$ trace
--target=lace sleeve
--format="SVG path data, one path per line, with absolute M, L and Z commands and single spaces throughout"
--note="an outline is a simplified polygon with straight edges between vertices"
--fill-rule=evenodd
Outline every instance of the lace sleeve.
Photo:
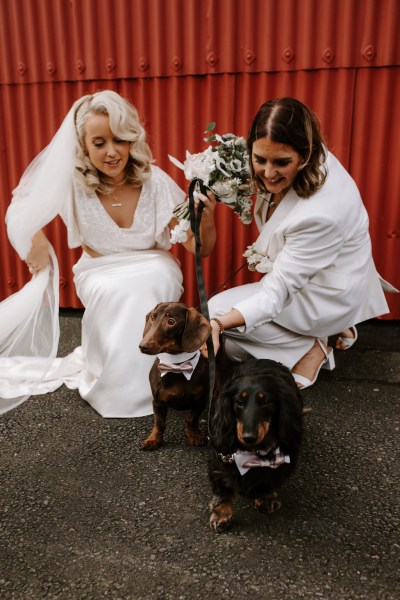
M 158 247 L 168 249 L 172 246 L 169 240 L 170 236 L 168 225 L 173 217 L 173 211 L 176 206 L 185 200 L 185 192 L 177 185 L 173 179 L 158 167 L 152 166 L 154 182 L 152 191 L 155 195 L 155 210 L 156 222 L 155 239 Z

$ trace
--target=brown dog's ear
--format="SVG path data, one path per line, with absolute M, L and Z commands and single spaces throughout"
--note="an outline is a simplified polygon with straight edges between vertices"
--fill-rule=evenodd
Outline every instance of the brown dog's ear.
M 207 319 L 200 313 L 193 307 L 187 309 L 186 322 L 182 338 L 182 347 L 184 352 L 193 352 L 200 348 L 205 343 L 211 332 L 211 327 Z

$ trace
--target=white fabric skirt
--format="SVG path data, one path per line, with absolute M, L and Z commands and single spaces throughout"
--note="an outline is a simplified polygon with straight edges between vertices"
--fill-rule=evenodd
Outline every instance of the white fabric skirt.
M 24 398 L 53 391 L 63 384 L 72 389 L 78 389 L 81 396 L 103 417 L 128 418 L 152 414 L 152 397 L 149 381 L 149 372 L 155 358 L 141 353 L 138 346 L 142 338 L 146 314 L 159 302 L 179 300 L 183 291 L 182 276 L 178 261 L 166 250 L 150 250 L 116 254 L 94 258 L 84 253 L 73 269 L 77 293 L 85 308 L 82 324 L 82 345 L 66 357 L 53 359 L 49 365 L 49 359 L 21 356 L 4 359 L 3 371 L 7 373 L 7 386 L 4 378 L 4 398 L 25 394 Z M 9 403 L 1 412 L 14 407 Z M 3 389 L 0 382 L 0 397 Z
M 70 377 L 66 383 L 70 387 L 78 387 L 80 395 L 98 412 L 104 417 L 134 417 L 152 414 L 152 397 L 149 381 L 149 372 L 155 358 L 141 353 L 138 346 L 142 338 L 146 314 L 159 302 L 178 300 L 182 293 L 182 274 L 177 261 L 168 251 L 152 250 L 93 258 L 84 254 L 74 267 L 74 280 L 77 293 L 85 308 L 82 324 L 82 347 L 78 351 L 84 363 L 84 368 L 74 380 Z

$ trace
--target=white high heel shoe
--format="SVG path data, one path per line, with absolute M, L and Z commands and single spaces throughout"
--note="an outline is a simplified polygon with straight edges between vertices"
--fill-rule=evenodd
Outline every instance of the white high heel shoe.
M 324 360 L 320 364 L 314 376 L 313 380 L 309 380 L 309 379 L 297 373 L 292 373 L 294 379 L 296 383 L 300 389 L 304 389 L 313 385 L 317 379 L 321 368 L 333 371 L 335 367 L 335 362 L 334 357 L 333 348 L 330 347 L 326 348 L 322 341 L 318 337 L 316 340 L 323 352 L 325 356 Z
M 354 337 L 351 338 L 338 336 L 337 341 L 340 341 L 343 345 L 343 347 L 339 348 L 336 345 L 336 349 L 342 351 L 350 349 L 358 339 L 358 333 L 355 325 L 348 328 L 348 329 L 352 331 Z

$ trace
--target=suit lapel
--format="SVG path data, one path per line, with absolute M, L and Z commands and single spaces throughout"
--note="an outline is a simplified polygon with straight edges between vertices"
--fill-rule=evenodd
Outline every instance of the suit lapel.
M 299 198 L 295 191 L 291 188 L 277 207 L 269 220 L 265 223 L 265 219 L 268 207 L 268 203 L 263 198 L 259 196 L 256 201 L 254 215 L 257 226 L 260 230 L 260 234 L 254 245 L 257 251 L 263 254 L 267 254 L 268 248 L 272 234 L 292 210 L 299 200 Z M 270 193 L 267 198 L 268 200 L 270 197 Z

